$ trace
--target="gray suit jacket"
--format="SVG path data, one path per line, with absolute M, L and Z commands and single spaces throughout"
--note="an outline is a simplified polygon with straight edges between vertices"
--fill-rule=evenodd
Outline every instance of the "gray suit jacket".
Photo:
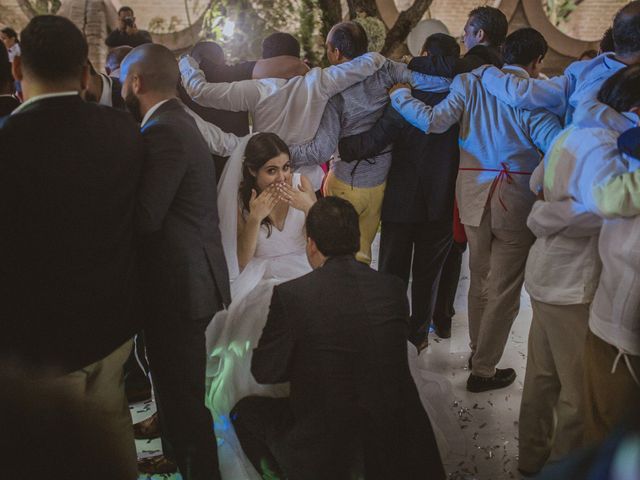
M 179 99 L 172 99 L 156 110 L 142 129 L 146 150 L 146 156 L 136 209 L 136 225 L 141 238 L 141 275 L 146 313 L 152 321 L 181 319 L 196 320 L 212 316 L 224 304 L 230 304 L 229 278 L 219 232 L 215 170 L 210 153 L 193 120 L 185 111 Z

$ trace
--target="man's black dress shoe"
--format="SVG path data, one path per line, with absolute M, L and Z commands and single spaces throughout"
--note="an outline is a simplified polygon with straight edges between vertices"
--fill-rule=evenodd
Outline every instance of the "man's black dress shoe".
M 476 393 L 497 389 L 503 388 L 511 384 L 515 381 L 516 375 L 515 371 L 511 367 L 506 369 L 497 369 L 493 377 L 483 377 L 472 374 L 471 373 L 467 381 L 467 390 L 471 392 Z

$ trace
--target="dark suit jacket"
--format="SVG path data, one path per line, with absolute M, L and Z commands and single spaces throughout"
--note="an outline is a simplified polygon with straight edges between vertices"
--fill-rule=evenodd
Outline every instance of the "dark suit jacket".
M 339 432 L 348 432 L 347 424 L 355 418 L 361 418 L 360 431 L 367 443 L 365 455 L 375 464 L 376 478 L 416 478 L 443 479 L 444 473 L 429 420 L 421 404 L 408 366 L 407 353 L 408 305 L 405 286 L 399 278 L 377 272 L 349 256 L 328 258 L 324 266 L 300 278 L 277 286 L 274 291 L 267 323 L 252 359 L 252 372 L 259 383 L 291 382 L 290 403 L 294 419 L 293 429 L 283 435 L 294 445 L 293 455 L 303 459 L 308 449 L 321 449 L 326 449 L 328 463 L 337 460 L 330 455 L 332 445 L 344 443 Z
M 4 117 L 8 115 L 20 105 L 20 102 L 17 97 L 12 95 L 10 96 L 0 96 L 0 118 Z
M 204 120 L 217 126 L 225 132 L 234 134 L 240 137 L 250 134 L 248 112 L 235 112 L 216 109 L 202 106 L 193 101 L 186 92 L 180 82 L 178 89 L 180 100 Z M 242 62 L 236 65 L 217 64 L 206 58 L 204 58 L 200 66 L 207 81 L 212 83 L 241 81 L 251 79 L 256 62 Z M 218 179 L 221 174 L 228 157 L 213 155 Z
M 620 151 L 636 158 L 640 160 L 640 127 L 636 127 L 626 131 L 619 137 L 618 142 L 618 147 Z
M 127 46 L 136 47 L 143 44 L 152 43 L 152 39 L 150 33 L 145 30 L 138 30 L 137 34 L 130 35 L 117 28 L 110 32 L 105 41 L 105 43 L 108 47 L 113 48 L 121 46 Z
M 446 77 L 451 78 L 459 74 L 469 72 L 485 64 L 491 64 L 501 69 L 504 63 L 498 49 L 482 45 L 476 45 L 467 52 L 463 57 L 451 56 L 437 56 L 433 55 L 414 57 L 408 65 L 410 69 L 426 74 Z
M 172 99 L 160 106 L 142 128 L 146 151 L 146 156 L 136 210 L 137 227 L 142 238 L 141 269 L 147 318 L 151 320 L 197 320 L 212 316 L 220 308 L 221 302 L 228 305 L 230 301 L 229 279 L 218 225 L 217 196 L 215 172 L 209 151 L 194 121 L 184 110 L 182 103 L 177 99 Z
M 388 175 L 381 215 L 382 222 L 418 223 L 428 221 L 451 221 L 453 217 L 453 206 L 456 180 L 459 163 L 459 152 L 458 141 L 459 127 L 455 125 L 442 134 L 432 134 L 426 135 L 408 122 L 389 104 L 384 114 L 372 129 L 366 132 L 341 139 L 339 146 L 340 155 L 343 160 L 350 161 L 372 156 L 393 142 L 392 164 Z M 446 93 L 436 93 L 413 91 L 413 96 L 427 104 L 433 106 L 446 97 Z
M 135 265 L 134 218 L 135 195 L 144 158 L 143 141 L 137 126 L 129 114 L 83 101 L 78 95 L 39 100 L 6 119 L 0 133 L 0 267 L 0 316 L 2 323 L 0 351 L 36 365 L 73 371 L 101 359 L 123 343 L 138 330 L 131 307 L 135 286 L 134 269 Z
M 121 95 L 122 87 L 120 80 L 114 77 L 107 77 L 111 80 L 112 102 L 112 106 L 117 109 L 125 111 L 127 110 L 125 105 L 124 100 Z

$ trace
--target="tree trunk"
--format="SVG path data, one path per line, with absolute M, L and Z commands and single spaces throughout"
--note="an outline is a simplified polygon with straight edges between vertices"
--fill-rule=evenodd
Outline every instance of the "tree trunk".
M 356 18 L 359 12 L 364 12 L 368 16 L 377 17 L 381 19 L 379 11 L 377 7 L 376 0 L 347 0 L 349 11 L 349 16 L 352 20 Z
M 321 34 L 325 40 L 331 28 L 336 24 L 342 21 L 343 18 L 342 13 L 341 0 L 318 0 L 318 5 L 321 11 L 321 19 L 322 21 Z
M 393 26 L 387 34 L 384 46 L 381 52 L 384 55 L 389 55 L 399 48 L 406 39 L 408 35 L 422 18 L 434 0 L 415 0 L 412 6 L 408 9 L 400 13 L 398 18 Z

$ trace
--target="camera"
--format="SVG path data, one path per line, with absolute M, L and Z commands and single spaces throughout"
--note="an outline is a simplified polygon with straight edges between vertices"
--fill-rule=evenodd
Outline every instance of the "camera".
M 134 17 L 128 16 L 130 17 L 125 17 L 123 20 L 125 27 L 132 27 L 135 25 L 135 21 Z

